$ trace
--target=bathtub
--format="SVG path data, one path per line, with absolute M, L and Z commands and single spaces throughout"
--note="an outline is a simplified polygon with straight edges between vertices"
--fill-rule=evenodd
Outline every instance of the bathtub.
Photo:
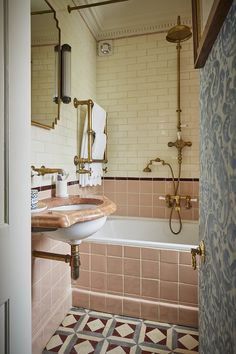
M 198 323 L 198 272 L 192 268 L 190 248 L 195 247 L 198 243 L 198 222 L 184 221 L 182 232 L 178 235 L 172 234 L 169 229 L 168 220 L 146 218 L 111 216 L 99 231 L 82 242 L 80 246 L 81 262 L 80 278 L 74 282 L 72 287 L 73 299 L 73 306 L 89 308 L 94 310 L 168 323 L 197 327 Z
M 181 233 L 177 235 L 172 234 L 169 228 L 169 221 L 166 219 L 159 219 L 135 217 L 112 216 L 108 218 L 106 224 L 97 232 L 87 239 L 87 241 L 91 242 L 111 244 L 132 246 L 156 248 L 161 249 L 168 249 L 184 251 L 188 251 L 199 243 L 198 241 L 199 223 L 196 221 L 183 221 L 183 227 Z M 173 221 L 172 223 L 174 231 L 178 229 L 178 222 Z

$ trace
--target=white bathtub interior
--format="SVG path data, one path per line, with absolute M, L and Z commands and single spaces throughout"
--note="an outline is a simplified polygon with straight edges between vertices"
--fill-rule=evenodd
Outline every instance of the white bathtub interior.
M 172 234 L 169 228 L 169 223 L 167 219 L 160 219 L 133 217 L 111 216 L 113 217 L 108 217 L 106 224 L 97 232 L 87 239 L 88 242 L 129 245 L 143 247 L 147 247 L 167 249 L 174 249 L 186 251 L 195 246 L 199 244 L 199 223 L 196 221 L 183 221 L 183 228 L 180 234 L 176 235 Z M 172 224 L 174 229 L 178 227 L 178 221 L 174 221 Z

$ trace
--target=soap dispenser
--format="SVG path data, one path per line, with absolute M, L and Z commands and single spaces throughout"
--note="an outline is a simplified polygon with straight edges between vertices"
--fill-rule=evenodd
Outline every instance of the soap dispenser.
M 67 180 L 68 174 L 65 176 L 64 176 L 60 174 L 57 175 L 56 186 L 56 197 L 68 197 L 67 186 Z

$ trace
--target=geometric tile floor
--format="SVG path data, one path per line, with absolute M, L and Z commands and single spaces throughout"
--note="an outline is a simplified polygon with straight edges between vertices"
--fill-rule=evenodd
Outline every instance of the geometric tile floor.
M 72 308 L 47 344 L 42 354 L 53 354 L 57 353 L 62 354 L 87 354 L 91 353 L 100 354 L 106 353 L 111 354 L 123 354 L 127 353 L 132 354 L 150 354 L 154 353 L 165 354 L 194 354 L 198 353 L 198 331 L 192 328 L 184 327 L 123 316 L 115 315 L 78 308 Z

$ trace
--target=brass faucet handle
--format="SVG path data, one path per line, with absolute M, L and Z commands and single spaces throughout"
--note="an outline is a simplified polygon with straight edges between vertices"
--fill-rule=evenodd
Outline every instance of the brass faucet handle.
M 189 147 L 193 146 L 192 145 L 192 142 L 185 142 L 185 145 Z
M 171 199 L 171 195 L 167 194 L 165 197 L 166 205 L 169 209 L 170 208 L 173 206 L 173 203 Z
M 175 143 L 171 142 L 168 142 L 168 147 L 172 147 L 175 146 Z
M 195 271 L 197 267 L 196 254 L 197 256 L 197 249 L 193 249 L 192 247 L 191 251 L 192 259 L 191 258 L 192 262 L 192 267 Z
M 199 246 L 195 248 L 191 248 L 192 262 L 192 266 L 195 271 L 197 267 L 196 255 L 197 256 L 198 254 L 201 258 L 201 262 L 204 263 L 205 263 L 206 252 L 205 249 L 205 244 L 203 240 L 202 240 L 199 245 Z
M 76 154 L 76 156 L 74 156 L 74 164 L 76 167 L 79 163 L 79 158 Z
M 83 168 L 85 167 L 81 165 L 81 166 L 77 171 L 76 169 L 76 173 L 81 174 L 89 174 L 90 177 L 92 173 L 92 169 L 91 168 L 87 169 Z
M 186 209 L 191 209 L 192 207 L 191 201 L 191 197 L 187 195 L 185 198 L 186 199 L 185 206 Z

